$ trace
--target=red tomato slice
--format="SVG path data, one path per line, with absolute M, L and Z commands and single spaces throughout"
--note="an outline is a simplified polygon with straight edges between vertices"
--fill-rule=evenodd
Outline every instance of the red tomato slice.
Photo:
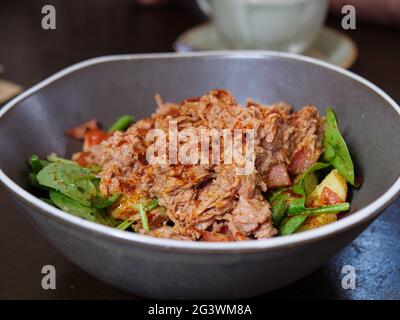
M 98 129 L 94 130 L 90 130 L 86 131 L 84 138 L 84 150 L 87 150 L 87 148 L 91 147 L 100 143 L 104 140 L 111 136 L 110 135 L 110 134 Z

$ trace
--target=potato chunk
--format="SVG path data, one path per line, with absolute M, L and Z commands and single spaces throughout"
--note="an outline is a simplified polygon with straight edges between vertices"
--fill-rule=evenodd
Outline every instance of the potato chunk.
M 343 177 L 339 173 L 335 168 L 327 175 L 321 183 L 317 185 L 314 191 L 307 197 L 306 202 L 307 207 L 318 207 L 342 203 L 346 201 L 348 189 L 347 183 Z M 323 225 L 337 221 L 337 215 L 333 212 L 328 214 L 322 214 L 308 217 L 301 227 L 300 226 L 295 232 L 300 232 L 316 228 Z
M 336 169 L 334 169 L 325 177 L 321 183 L 317 185 L 315 189 L 307 198 L 306 203 L 308 207 L 319 207 L 325 205 L 331 205 L 345 202 L 347 197 L 348 188 L 346 180 L 344 179 Z
M 309 217 L 308 217 L 302 225 L 296 230 L 296 233 L 316 228 L 323 225 L 331 223 L 337 221 L 337 215 L 335 214 L 319 214 L 321 215 L 317 215 Z

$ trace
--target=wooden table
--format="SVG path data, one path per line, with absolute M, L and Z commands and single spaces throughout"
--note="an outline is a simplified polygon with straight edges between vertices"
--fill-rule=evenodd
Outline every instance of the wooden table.
M 67 66 L 82 60 L 98 56 L 124 53 L 172 51 L 172 43 L 181 32 L 207 20 L 191 0 L 182 0 L 164 8 L 146 9 L 137 7 L 132 0 L 100 0 L 28 1 L 2 0 L 0 4 L 0 62 L 7 69 L 0 77 L 28 87 Z M 48 243 L 42 237 L 13 207 L 3 189 L 0 189 L 0 298 L 17 299 L 82 299 L 95 298 L 114 299 L 118 298 L 129 299 L 136 298 L 108 286 L 93 278 L 67 260 Z M 321 268 L 304 279 L 285 288 L 261 297 L 268 299 L 290 298 L 357 299 L 400 299 L 400 199 L 396 200 L 359 238 L 335 256 Z M 396 101 L 400 102 L 400 30 L 386 27 L 359 23 L 357 29 L 346 33 L 357 42 L 360 54 L 352 70 L 375 83 L 391 95 Z M 41 7 L 46 4 L 54 4 L 57 12 L 57 30 L 46 31 L 41 28 Z M 47 264 L 55 265 L 57 272 L 57 290 L 44 291 L 41 287 L 41 267 Z M 357 289 L 345 290 L 341 288 L 342 267 L 349 264 L 357 269 Z M 332 27 L 340 29 L 339 18 L 330 17 L 327 23 Z

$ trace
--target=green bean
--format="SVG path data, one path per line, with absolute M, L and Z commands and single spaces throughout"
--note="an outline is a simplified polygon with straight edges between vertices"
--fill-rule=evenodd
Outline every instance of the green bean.
M 350 206 L 351 205 L 347 202 L 339 204 L 325 206 L 313 208 L 307 208 L 307 213 L 309 216 L 313 215 L 331 213 L 336 213 L 349 210 Z
M 348 182 L 355 187 L 355 181 L 354 166 L 348 149 L 346 143 L 341 134 L 339 130 L 335 114 L 332 108 L 328 108 L 326 115 L 326 126 L 324 136 L 324 142 L 323 140 L 325 150 L 323 156 L 324 160 L 332 164 L 346 180 Z
M 147 204 L 146 204 L 145 208 L 149 211 L 153 210 L 155 208 L 159 205 L 158 200 L 155 198 L 154 198 Z
M 125 220 L 116 227 L 117 229 L 121 230 L 125 230 L 131 226 L 133 222 L 133 221 L 128 219 L 126 220 Z
M 279 229 L 279 234 L 282 235 L 289 235 L 293 233 L 303 224 L 307 217 L 307 215 L 298 215 L 288 218 L 282 223 L 280 228 Z
M 120 198 L 121 194 L 122 193 L 115 193 L 108 198 L 106 198 L 100 195 L 97 195 L 91 199 L 91 207 L 93 207 L 99 209 L 103 209 L 113 204 Z
M 139 203 L 137 206 L 137 207 L 139 211 L 143 228 L 147 234 L 148 232 L 149 234 L 150 230 L 148 222 L 148 219 L 145 207 L 144 206 L 142 203 Z
M 346 203 L 332 205 L 313 208 L 306 208 L 307 212 L 290 216 L 283 221 L 279 229 L 279 235 L 289 235 L 295 232 L 305 221 L 308 217 L 321 214 L 336 213 L 349 210 L 350 204 L 346 202 Z
M 132 116 L 128 115 L 124 115 L 117 119 L 111 126 L 108 131 L 109 132 L 119 131 L 123 131 L 127 129 L 134 120 L 134 119 Z

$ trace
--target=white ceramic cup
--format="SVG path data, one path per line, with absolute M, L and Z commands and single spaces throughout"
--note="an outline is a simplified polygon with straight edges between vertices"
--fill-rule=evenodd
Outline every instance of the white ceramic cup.
M 214 22 L 224 42 L 233 49 L 263 49 L 285 51 L 299 53 L 307 49 L 315 39 L 325 19 L 328 6 L 328 0 L 197 0 L 200 7 Z

